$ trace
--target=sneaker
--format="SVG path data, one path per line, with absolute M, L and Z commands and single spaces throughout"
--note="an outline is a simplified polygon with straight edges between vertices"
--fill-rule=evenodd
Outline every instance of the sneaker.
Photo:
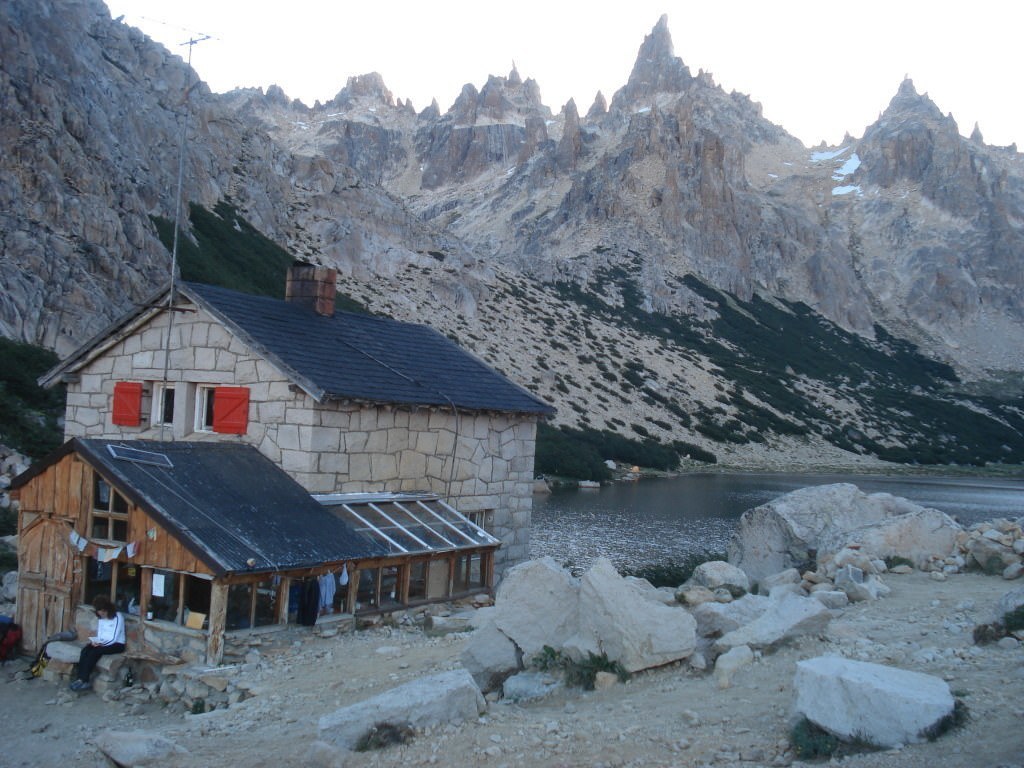
M 75 679 L 69 684 L 69 689 L 73 691 L 78 691 L 84 683 L 80 679 Z

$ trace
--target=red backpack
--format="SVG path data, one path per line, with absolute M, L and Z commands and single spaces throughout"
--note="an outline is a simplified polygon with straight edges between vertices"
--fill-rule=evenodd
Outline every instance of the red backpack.
M 11 622 L 2 622 L 0 625 L 0 664 L 17 657 L 22 636 L 22 629 L 17 623 Z

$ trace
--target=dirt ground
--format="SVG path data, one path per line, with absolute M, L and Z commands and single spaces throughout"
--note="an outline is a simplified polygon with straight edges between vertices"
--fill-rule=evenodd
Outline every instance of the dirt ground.
M 478 720 L 421 734 L 405 745 L 335 758 L 338 766 L 460 765 L 529 766 L 752 766 L 799 765 L 787 743 L 794 697 L 792 684 L 796 661 L 830 652 L 941 676 L 969 708 L 967 725 L 932 742 L 886 751 L 841 755 L 831 763 L 856 768 L 969 768 L 1024 767 L 1024 647 L 973 646 L 970 634 L 975 624 L 989 621 L 997 599 L 1016 584 L 995 577 L 963 573 L 937 583 L 921 573 L 885 576 L 893 594 L 876 602 L 855 604 L 837 613 L 822 638 L 808 638 L 762 657 L 737 673 L 730 688 L 720 690 L 713 675 L 694 672 L 684 663 L 642 673 L 623 683 L 593 693 L 565 688 L 540 701 L 524 704 L 490 703 L 488 712 Z M 256 696 L 227 709 L 196 716 L 171 711 L 154 702 L 107 701 L 97 694 L 73 695 L 52 683 L 23 679 L 24 663 L 7 664 L 0 679 L 1 766 L 74 768 L 110 765 L 90 739 L 104 729 L 156 731 L 189 751 L 172 765 L 218 768 L 330 765 L 313 747 L 320 715 L 418 677 L 456 667 L 466 635 L 427 637 L 416 629 L 376 629 L 319 638 L 304 630 L 290 630 L 262 649 L 259 667 L 247 672 Z

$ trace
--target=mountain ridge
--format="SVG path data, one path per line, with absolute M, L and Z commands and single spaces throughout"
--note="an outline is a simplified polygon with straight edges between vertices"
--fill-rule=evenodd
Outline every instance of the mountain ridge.
M 353 76 L 331 101 L 308 108 L 276 87 L 212 94 L 181 61 L 134 29 L 111 20 L 100 0 L 15 0 L 10 23 L 0 31 L 0 90 L 16 108 L 0 117 L 0 134 L 9 159 L 0 161 L 0 230 L 5 291 L 0 304 L 0 333 L 67 352 L 166 277 L 169 258 L 152 221 L 172 218 L 182 94 L 190 84 L 186 199 L 209 210 L 225 200 L 251 225 L 298 257 L 336 266 L 345 291 L 376 311 L 429 322 L 558 405 L 561 424 L 645 431 L 663 440 L 693 440 L 724 454 L 766 450 L 763 445 L 721 444 L 693 428 L 694 416 L 720 408 L 719 427 L 746 407 L 716 402 L 723 390 L 750 400 L 712 361 L 649 328 L 690 324 L 708 329 L 722 318 L 721 306 L 703 287 L 730 294 L 737 306 L 806 307 L 863 345 L 887 344 L 879 329 L 904 338 L 969 381 L 1018 381 L 1024 364 L 1024 285 L 1019 256 L 1024 238 L 1024 161 L 1014 148 L 988 148 L 979 135 L 960 137 L 955 123 L 907 80 L 865 136 L 814 152 L 767 119 L 747 96 L 723 91 L 704 71 L 694 75 L 674 54 L 665 16 L 644 40 L 629 79 L 607 102 L 600 93 L 583 116 L 571 100 L 555 114 L 540 101 L 538 85 L 515 70 L 466 87 L 447 112 L 396 100 L 377 73 Z M 835 384 L 807 382 L 808 398 L 835 401 L 853 429 L 866 435 L 883 429 L 877 406 Z M 691 424 L 631 379 L 630 361 L 639 361 Z M 807 418 L 810 456 L 830 445 L 820 417 Z M 777 455 L 798 453 L 793 437 L 767 432 Z M 631 393 L 623 401 L 596 387 L 610 377 Z M 847 460 L 878 454 L 861 446 Z

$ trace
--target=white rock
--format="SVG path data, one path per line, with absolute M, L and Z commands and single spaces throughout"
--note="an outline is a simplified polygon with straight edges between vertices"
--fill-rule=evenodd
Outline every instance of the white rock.
M 747 574 L 739 568 L 724 561 L 708 561 L 697 566 L 687 584 L 707 587 L 713 591 L 723 587 L 728 590 L 732 597 L 738 597 L 750 591 L 750 584 Z
M 757 619 L 768 609 L 770 602 L 768 597 L 758 595 L 748 594 L 728 604 L 716 603 L 703 603 L 689 610 L 697 623 L 697 633 L 703 637 L 719 637 Z
M 460 657 L 463 665 L 470 673 L 481 690 L 486 693 L 499 688 L 507 677 L 519 670 L 532 659 L 521 659 L 513 641 L 494 625 L 494 608 L 485 608 L 478 612 L 485 615 L 475 622 L 479 624 L 466 643 Z
M 744 513 L 729 543 L 729 562 L 745 571 L 753 582 L 791 567 L 799 567 L 825 554 L 837 551 L 851 541 L 850 532 L 857 531 L 856 541 L 864 541 L 867 533 L 865 527 L 906 514 L 919 513 L 925 509 L 908 500 L 881 493 L 866 495 L 853 484 L 834 484 L 797 490 Z M 904 529 L 898 527 L 878 538 L 883 543 L 896 536 L 895 531 Z M 891 553 L 871 551 L 874 556 L 884 557 Z M 950 524 L 959 528 L 947 515 Z M 920 519 L 932 519 L 931 514 Z M 951 552 L 949 546 L 942 554 Z
M 759 594 L 769 594 L 773 587 L 783 584 L 798 584 L 802 581 L 799 572 L 796 568 L 790 568 L 765 577 L 758 582 L 758 590 Z
M 318 735 L 322 741 L 347 749 L 353 749 L 359 741 L 375 724 L 380 722 L 407 723 L 418 729 L 475 719 L 486 710 L 486 701 L 467 670 L 458 669 L 415 680 L 371 698 L 337 710 L 321 717 L 318 724 Z
M 797 696 L 796 711 L 843 740 L 859 738 L 877 746 L 892 747 L 924 741 L 923 732 L 951 714 L 956 704 L 947 683 L 937 677 L 881 665 L 828 656 L 798 662 L 794 683 Z
M 753 664 L 754 654 L 751 648 L 745 645 L 741 645 L 732 648 L 718 657 L 715 664 L 714 673 L 717 685 L 721 690 L 730 687 L 734 675 L 739 668 Z
M 161 735 L 156 733 L 138 730 L 132 731 L 105 730 L 100 732 L 94 739 L 95 746 L 117 765 L 132 766 L 173 766 L 181 764 L 184 758 L 188 755 L 188 751 Z
M 1014 580 L 1024 575 L 1024 564 L 1018 562 L 1007 566 L 1002 573 L 1002 578 L 1009 580 Z
M 1014 611 L 1024 606 L 1024 585 L 1013 589 L 1003 594 L 997 602 L 993 619 L 995 621 L 1002 621 L 1005 615 Z
M 560 686 L 560 681 L 547 672 L 525 671 L 514 675 L 505 680 L 502 686 L 503 698 L 509 701 L 532 701 L 540 699 L 548 695 Z
M 576 659 L 585 658 L 588 652 L 606 655 L 609 660 L 619 662 L 628 673 L 659 666 L 688 657 L 696 648 L 696 621 L 687 611 L 666 605 L 621 577 L 607 558 L 598 558 L 580 581 L 579 602 L 579 633 L 563 644 L 564 650 Z
M 756 620 L 724 635 L 714 643 L 715 650 L 721 652 L 742 645 L 747 645 L 754 649 L 762 649 L 771 648 L 800 636 L 819 633 L 826 627 L 831 618 L 829 610 L 816 599 L 786 595 L 778 601 L 770 601 L 770 607 Z
M 517 564 L 506 572 L 496 592 L 493 624 L 522 650 L 524 659 L 529 660 L 542 651 L 545 644 L 557 649 L 562 647 L 567 639 L 576 635 L 578 631 L 579 581 L 548 557 Z
M 816 590 L 811 593 L 812 597 L 820 602 L 828 609 L 840 609 L 845 607 L 849 604 L 850 600 L 846 592 L 838 590 Z

